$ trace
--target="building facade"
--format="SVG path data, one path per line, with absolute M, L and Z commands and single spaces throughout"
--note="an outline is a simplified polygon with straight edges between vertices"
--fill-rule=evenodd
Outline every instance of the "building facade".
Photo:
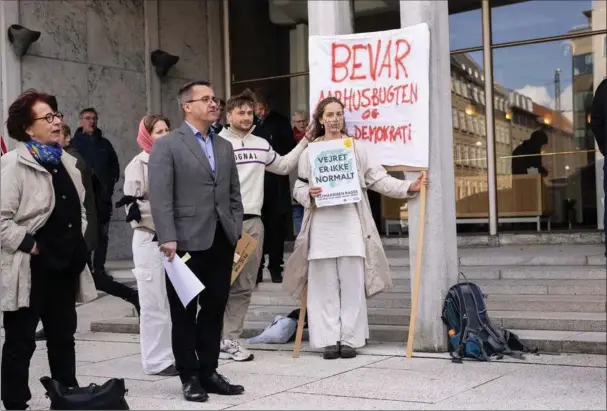
M 399 28 L 408 10 L 425 1 L 363 0 L 100 0 L 34 1 L 0 1 L 1 63 L 0 121 L 4 124 L 8 104 L 24 89 L 35 88 L 57 95 L 66 122 L 74 129 L 78 124 L 78 111 L 91 105 L 99 111 L 99 126 L 116 147 L 122 169 L 139 150 L 135 140 L 139 119 L 148 112 L 164 112 L 176 126 L 181 120 L 175 92 L 183 83 L 195 79 L 209 79 L 214 85 L 216 95 L 223 98 L 249 87 L 265 94 L 274 109 L 288 116 L 299 110 L 309 111 L 308 61 L 307 44 L 309 34 L 365 32 Z M 455 181 L 455 208 L 459 232 L 495 233 L 516 230 L 536 230 L 538 221 L 544 231 L 549 223 L 553 230 L 602 230 L 602 156 L 597 152 L 588 124 L 588 111 L 594 90 L 606 75 L 606 0 L 534 1 L 492 0 L 448 0 L 449 47 L 444 46 L 444 59 L 450 64 L 452 153 Z M 513 175 L 513 151 L 536 130 L 543 130 L 549 138 L 540 155 L 548 175 L 535 174 Z M 123 210 L 116 210 L 110 230 L 110 258 L 129 258 L 131 229 L 125 222 Z M 21 59 L 12 52 L 7 36 L 7 28 L 14 23 L 42 33 Z M 400 203 L 373 196 L 372 200 L 378 226 L 383 230 L 387 221 L 398 219 Z M 158 48 L 181 58 L 166 77 L 159 78 L 152 67 L 149 54 Z

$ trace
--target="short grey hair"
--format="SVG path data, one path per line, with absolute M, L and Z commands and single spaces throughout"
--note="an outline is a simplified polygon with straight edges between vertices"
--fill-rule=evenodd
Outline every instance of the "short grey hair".
M 308 116 L 307 112 L 302 110 L 297 110 L 292 113 L 292 115 L 293 117 L 297 115 L 300 115 L 304 117 L 305 118 L 309 117 Z

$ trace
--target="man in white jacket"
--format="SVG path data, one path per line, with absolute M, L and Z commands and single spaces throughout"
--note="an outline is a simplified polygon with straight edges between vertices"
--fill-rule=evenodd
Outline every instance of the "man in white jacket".
M 228 99 L 226 107 L 227 118 L 229 126 L 222 129 L 218 135 L 232 144 L 239 177 L 242 201 L 244 208 L 243 232 L 252 236 L 257 242 L 256 249 L 231 287 L 228 301 L 224 316 L 223 341 L 222 339 L 220 358 L 241 361 L 250 361 L 254 356 L 237 341 L 243 330 L 244 321 L 250 302 L 252 293 L 255 286 L 263 249 L 264 227 L 261 218 L 261 211 L 264 199 L 264 182 L 265 170 L 280 175 L 287 175 L 297 167 L 299 158 L 309 141 L 305 137 L 292 151 L 283 157 L 274 151 L 267 140 L 253 134 L 253 129 L 255 100 L 253 95 L 246 92 Z

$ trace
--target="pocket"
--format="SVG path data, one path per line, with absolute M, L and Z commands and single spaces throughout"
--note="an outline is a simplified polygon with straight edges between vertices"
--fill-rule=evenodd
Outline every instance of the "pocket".
M 148 282 L 152 281 L 153 277 L 153 270 L 144 268 L 134 268 L 132 271 L 137 281 Z
M 193 206 L 183 206 L 181 207 L 175 207 L 174 214 L 175 218 L 191 217 L 195 216 L 196 212 L 196 208 Z

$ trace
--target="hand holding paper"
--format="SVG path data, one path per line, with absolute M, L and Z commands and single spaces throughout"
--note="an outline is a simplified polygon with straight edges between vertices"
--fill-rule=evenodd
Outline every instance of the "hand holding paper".
M 168 276 L 178 296 L 184 307 L 187 307 L 194 297 L 198 295 L 205 287 L 185 263 L 184 260 L 177 255 L 175 255 L 171 262 L 165 255 L 164 260 L 164 266 Z M 189 255 L 186 253 L 185 259 L 189 259 Z

